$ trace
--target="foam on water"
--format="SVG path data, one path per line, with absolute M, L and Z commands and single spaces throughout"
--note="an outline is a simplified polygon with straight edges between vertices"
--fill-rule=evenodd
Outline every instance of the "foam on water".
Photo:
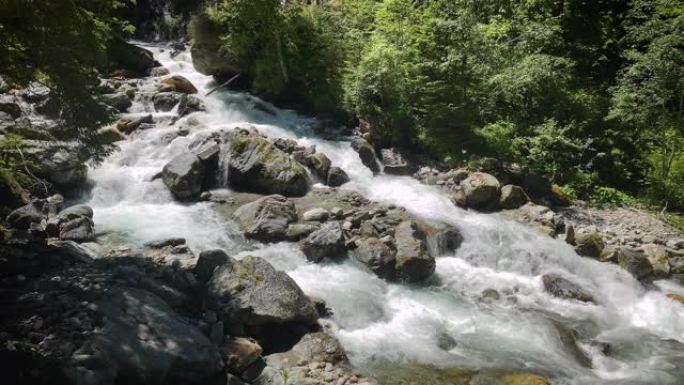
M 172 113 L 154 114 L 162 122 L 152 129 L 136 132 L 131 139 L 119 144 L 121 149 L 89 173 L 95 184 L 91 202 L 98 232 L 118 232 L 136 243 L 173 236 L 185 237 L 194 252 L 220 246 L 239 259 L 249 254 L 261 255 L 280 269 L 287 271 L 308 294 L 323 298 L 334 311 L 334 329 L 357 367 L 370 368 L 379 363 L 421 363 L 447 367 L 531 370 L 547 374 L 558 384 L 681 384 L 684 380 L 684 307 L 665 297 L 665 292 L 684 291 L 683 287 L 665 280 L 647 289 L 619 267 L 580 257 L 569 246 L 495 214 L 485 215 L 456 208 L 444 193 L 408 177 L 373 176 L 344 139 L 339 141 L 318 139 L 308 127 L 312 121 L 293 112 L 279 109 L 248 94 L 223 90 L 203 97 L 215 85 L 210 78 L 195 71 L 187 51 L 171 59 L 169 48 L 147 46 L 171 73 L 185 76 L 199 89 L 208 111 L 196 113 L 170 125 Z M 388 284 L 350 262 L 309 264 L 296 244 L 282 243 L 248 250 L 241 240 L 235 223 L 217 214 L 209 203 L 183 204 L 175 201 L 160 180 L 152 180 L 164 164 L 213 132 L 251 124 L 268 136 L 296 138 L 303 145 L 314 145 L 348 173 L 352 180 L 342 188 L 356 190 L 371 199 L 403 206 L 416 216 L 450 223 L 461 228 L 465 241 L 456 254 L 437 258 L 435 277 L 421 285 Z M 558 299 L 545 293 L 540 275 L 551 272 L 560 274 L 592 292 L 598 304 L 593 305 Z M 578 330 L 583 336 L 580 348 L 592 359 L 592 368 L 584 367 L 561 340 L 555 321 Z M 504 298 L 489 305 L 478 300 L 485 289 L 497 289 Z M 142 114 L 150 111 L 149 105 L 136 100 L 131 113 Z M 612 353 L 605 355 L 593 341 L 611 344 Z M 175 135 L 180 125 L 190 128 L 188 136 Z M 152 90 L 152 79 L 144 86 Z

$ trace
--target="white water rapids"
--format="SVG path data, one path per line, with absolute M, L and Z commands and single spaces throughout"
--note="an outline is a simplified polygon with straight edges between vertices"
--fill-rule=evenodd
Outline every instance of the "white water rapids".
M 155 113 L 156 128 L 136 131 L 128 140 L 118 143 L 120 149 L 89 173 L 95 187 L 89 204 L 94 208 L 97 230 L 111 243 L 117 238 L 136 243 L 171 237 L 185 237 L 194 252 L 219 247 L 238 258 L 250 254 L 262 255 L 278 268 L 287 271 L 307 294 L 323 298 L 333 310 L 334 330 L 357 368 L 371 371 L 375 364 L 428 364 L 441 367 L 488 368 L 538 372 L 549 376 L 555 384 L 684 384 L 684 306 L 666 298 L 663 287 L 684 292 L 684 288 L 668 281 L 647 289 L 619 267 L 577 256 L 571 247 L 495 214 L 480 214 L 456 208 L 444 193 L 409 177 L 372 175 L 346 141 L 321 140 L 306 128 L 311 121 L 290 111 L 273 108 L 273 115 L 255 108 L 255 104 L 269 105 L 249 95 L 225 90 L 203 97 L 215 85 L 211 78 L 195 71 L 187 51 L 171 59 L 169 48 L 147 46 L 171 73 L 185 76 L 198 88 L 208 110 L 192 114 L 171 125 L 173 113 Z M 358 191 L 370 199 L 404 207 L 416 216 L 448 222 L 462 230 L 465 240 L 455 255 L 437 257 L 435 277 L 423 285 L 390 284 L 350 263 L 309 264 L 295 243 L 267 244 L 249 252 L 234 222 L 219 215 L 208 202 L 186 204 L 175 201 L 161 180 L 151 180 L 167 162 L 213 132 L 250 124 L 269 136 L 295 138 L 302 144 L 313 144 L 347 172 L 352 181 L 341 188 Z M 541 274 L 558 273 L 592 292 L 598 306 L 552 297 L 544 291 Z M 591 368 L 582 365 L 564 345 L 552 320 L 580 331 L 580 347 L 592 360 Z M 491 288 L 501 292 L 503 299 L 487 305 L 478 300 L 484 290 Z M 140 115 L 155 112 L 149 104 L 136 100 L 129 115 Z M 154 90 L 153 79 L 145 79 L 143 89 Z M 610 344 L 611 351 L 605 355 L 597 342 Z M 187 136 L 176 136 L 180 126 L 190 130 Z

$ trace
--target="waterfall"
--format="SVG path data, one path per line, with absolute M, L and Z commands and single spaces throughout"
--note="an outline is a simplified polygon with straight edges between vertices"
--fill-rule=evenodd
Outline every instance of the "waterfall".
M 220 247 L 238 259 L 248 255 L 260 255 L 292 276 L 307 294 L 323 298 L 333 310 L 332 327 L 358 369 L 372 372 L 384 366 L 398 369 L 429 365 L 464 368 L 494 368 L 541 372 L 551 377 L 556 384 L 682 384 L 684 377 L 684 307 L 666 298 L 664 289 L 677 284 L 665 280 L 647 288 L 617 266 L 578 256 L 570 246 L 496 214 L 480 214 L 455 207 L 446 194 L 413 178 L 371 174 L 350 146 L 348 139 L 326 140 L 316 137 L 310 128 L 313 119 L 280 109 L 245 93 L 223 90 L 204 98 L 213 85 L 212 79 L 195 71 L 188 51 L 172 58 L 169 48 L 146 45 L 172 74 L 185 76 L 197 87 L 207 109 L 174 121 L 168 113 L 154 113 L 157 127 L 137 132 L 103 163 L 89 171 L 95 185 L 90 205 L 94 208 L 97 231 L 102 234 L 117 234 L 106 239 L 122 239 L 135 243 L 173 236 L 185 237 L 193 252 Z M 219 214 L 209 202 L 185 204 L 175 201 L 160 180 L 152 178 L 169 160 L 216 133 L 252 125 L 265 135 L 297 139 L 301 145 L 313 145 L 349 174 L 351 181 L 341 188 L 356 191 L 370 199 L 403 207 L 419 218 L 459 227 L 464 240 L 455 253 L 438 256 L 435 276 L 426 284 L 410 285 L 387 283 L 348 261 L 337 264 L 310 264 L 296 245 L 286 242 L 252 248 L 243 241 L 235 222 Z M 558 273 L 590 291 L 598 304 L 584 304 L 552 297 L 543 288 L 541 274 Z M 558 323 L 580 332 L 579 350 L 591 360 L 591 367 L 582 364 L 564 344 L 556 327 Z M 150 112 L 148 99 L 139 97 L 130 111 L 133 116 Z M 494 288 L 502 297 L 494 302 L 481 302 L 482 293 Z M 445 249 L 438 239 L 430 241 L 433 253 L 443 253 Z M 227 186 L 228 166 L 221 166 L 221 186 Z M 154 79 L 146 79 L 142 89 L 154 90 Z M 611 354 L 602 352 L 603 343 L 611 346 Z

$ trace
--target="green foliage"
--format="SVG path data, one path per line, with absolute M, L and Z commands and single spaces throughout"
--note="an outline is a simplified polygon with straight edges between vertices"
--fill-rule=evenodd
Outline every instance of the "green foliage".
M 517 2 L 454 0 L 330 0 L 314 6 L 301 1 L 282 2 L 274 0 L 220 0 L 207 5 L 205 11 L 220 28 L 223 47 L 250 75 L 252 89 L 275 99 L 296 102 L 317 113 L 333 114 L 368 127 L 376 147 L 396 145 L 428 150 L 441 159 L 462 159 L 493 156 L 520 164 L 551 177 L 555 183 L 572 189 L 576 198 L 607 202 L 626 201 L 608 187 L 647 197 L 654 203 L 684 210 L 684 163 L 682 159 L 684 119 L 684 5 L 678 0 L 565 0 L 540 0 Z
M 603 207 L 607 206 L 610 207 L 632 205 L 636 204 L 636 200 L 627 194 L 614 188 L 598 186 L 590 197 L 590 203 L 596 206 Z
M 24 185 L 28 184 L 29 180 L 29 176 L 25 171 L 28 166 L 27 160 L 22 157 L 22 152 L 25 148 L 21 138 L 16 135 L 7 135 L 0 137 L 0 172 L 7 173 L 13 177 L 19 184 Z

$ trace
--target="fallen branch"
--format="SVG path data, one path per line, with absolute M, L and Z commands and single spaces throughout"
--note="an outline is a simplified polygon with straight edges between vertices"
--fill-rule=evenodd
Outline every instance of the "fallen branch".
M 233 81 L 241 75 L 239 72 L 238 74 L 234 76 L 225 82 L 211 90 L 204 96 L 208 96 L 210 95 L 216 91 L 220 89 L 228 86 Z

